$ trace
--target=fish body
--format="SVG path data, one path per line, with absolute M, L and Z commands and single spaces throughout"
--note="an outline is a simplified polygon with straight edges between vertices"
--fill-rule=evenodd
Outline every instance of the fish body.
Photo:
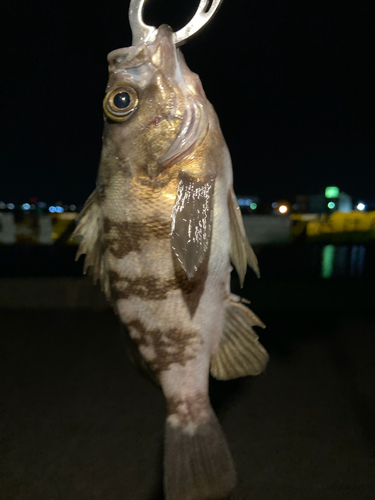
M 231 159 L 215 111 L 205 96 L 199 77 L 189 70 L 180 51 L 175 46 L 171 29 L 163 24 L 152 41 L 133 47 L 116 50 L 109 54 L 109 80 L 104 101 L 105 120 L 102 152 L 96 189 L 85 204 L 75 234 L 83 236 L 78 255 L 86 253 L 85 268 L 93 266 L 94 279 L 100 279 L 102 287 L 137 346 L 140 354 L 159 382 L 166 398 L 167 412 L 164 465 L 165 500 L 208 500 L 224 498 L 235 486 L 235 470 L 227 443 L 209 402 L 208 391 L 209 371 L 219 380 L 258 374 L 266 367 L 268 356 L 251 327 L 263 324 L 238 298 L 230 294 L 231 259 L 243 281 L 248 263 L 257 271 L 256 259 L 247 241 L 240 212 L 233 192 Z

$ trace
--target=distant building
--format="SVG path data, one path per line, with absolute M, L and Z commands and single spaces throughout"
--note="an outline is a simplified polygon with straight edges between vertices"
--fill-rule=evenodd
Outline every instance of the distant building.
M 329 214 L 335 211 L 347 213 L 353 210 L 353 206 L 352 197 L 343 192 L 339 192 L 338 188 L 334 187 L 331 187 L 326 189 L 324 194 L 306 195 L 297 195 L 295 199 L 296 201 L 293 207 L 297 213 L 312 213 L 321 214 L 325 213 Z
M 308 197 L 308 213 L 323 213 L 327 211 L 327 204 L 325 195 L 311 195 L 309 196 Z
M 337 211 L 347 213 L 353 210 L 353 206 L 352 197 L 348 195 L 345 193 L 340 193 L 338 200 L 338 206 Z

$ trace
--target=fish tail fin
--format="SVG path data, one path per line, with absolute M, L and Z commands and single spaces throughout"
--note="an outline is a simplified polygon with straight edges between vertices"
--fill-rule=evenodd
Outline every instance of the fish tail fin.
M 164 473 L 164 492 L 166 500 L 215 500 L 224 499 L 236 485 L 236 474 L 234 464 L 228 444 L 218 419 L 210 407 L 208 418 L 202 423 L 196 425 L 191 423 L 184 427 L 176 425 L 172 418 L 167 419 L 165 437 Z

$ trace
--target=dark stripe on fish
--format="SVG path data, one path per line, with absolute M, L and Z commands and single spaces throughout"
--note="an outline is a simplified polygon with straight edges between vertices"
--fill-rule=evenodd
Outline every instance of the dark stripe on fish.
M 167 409 L 168 415 L 176 415 L 178 418 L 181 426 L 183 427 L 187 425 L 191 422 L 198 425 L 209 418 L 210 405 L 207 393 L 197 393 L 192 396 L 183 398 L 173 397 L 167 397 Z
M 116 257 L 120 259 L 133 251 L 138 252 L 142 251 L 142 244 L 146 241 L 154 239 L 160 240 L 170 238 L 171 222 L 157 220 L 145 222 L 114 222 L 108 219 L 104 219 L 104 230 L 107 244 L 111 253 Z
M 153 348 L 155 354 L 155 358 L 147 361 L 151 368 L 156 374 L 162 371 L 168 370 L 171 365 L 176 363 L 184 366 L 186 362 L 195 358 L 198 351 L 203 342 L 201 335 L 196 331 L 186 331 L 177 328 L 167 329 L 147 329 L 143 323 L 139 320 L 134 320 L 126 323 L 131 333 L 134 329 L 137 335 L 133 337 L 139 347 L 143 346 Z M 193 352 L 187 353 L 185 349 L 189 347 L 194 347 Z
M 115 300 L 122 299 L 128 299 L 132 297 L 139 297 L 145 300 L 162 300 L 166 299 L 169 292 L 176 290 L 180 290 L 191 315 L 193 315 L 199 303 L 200 298 L 203 293 L 208 272 L 208 257 L 202 264 L 199 270 L 190 281 L 177 259 L 173 256 L 175 271 L 173 276 L 169 278 L 160 278 L 149 275 L 142 276 L 135 278 L 129 278 L 121 276 L 118 272 L 111 270 L 109 276 L 113 296 Z
M 178 284 L 174 277 L 169 279 L 163 279 L 148 275 L 146 276 L 132 279 L 132 278 L 123 277 L 118 273 L 114 271 L 110 271 L 109 274 L 112 291 L 115 299 L 128 299 L 135 296 L 147 300 L 162 300 L 166 298 L 168 292 L 178 288 Z

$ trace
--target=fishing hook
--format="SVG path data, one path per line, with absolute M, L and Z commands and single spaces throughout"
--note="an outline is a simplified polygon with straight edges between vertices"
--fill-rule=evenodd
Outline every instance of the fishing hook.
M 192 19 L 181 29 L 174 33 L 174 40 L 177 47 L 183 44 L 192 36 L 200 30 L 213 16 L 217 11 L 222 1 L 223 0 L 200 0 L 200 2 L 196 12 Z M 148 41 L 151 40 L 156 33 L 156 28 L 144 23 L 142 17 L 144 6 L 147 0 L 131 0 L 129 10 L 129 18 L 132 34 L 132 45 L 135 46 Z

